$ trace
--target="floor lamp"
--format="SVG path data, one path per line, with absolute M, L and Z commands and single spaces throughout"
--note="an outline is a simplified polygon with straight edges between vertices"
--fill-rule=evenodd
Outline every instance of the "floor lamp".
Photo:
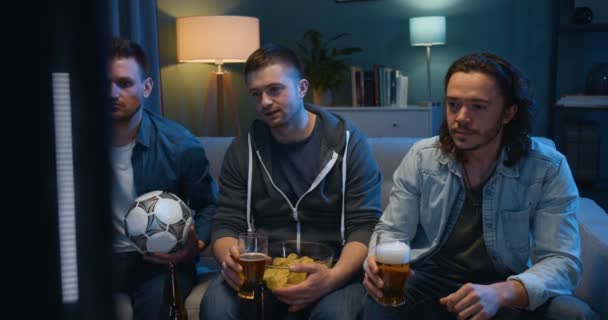
M 207 98 L 203 113 L 203 135 L 207 135 L 209 126 L 209 111 L 211 106 L 215 105 L 217 116 L 217 136 L 224 136 L 224 107 L 226 101 L 236 135 L 240 135 L 240 127 L 237 110 L 234 103 L 234 93 L 230 74 L 221 69 L 224 63 L 244 63 L 249 55 L 258 48 L 260 43 L 259 30 L 259 19 L 253 17 L 233 16 L 194 16 L 178 18 L 176 22 L 177 56 L 179 62 L 200 63 L 213 63 L 217 65 L 217 70 L 210 75 L 207 90 Z
M 445 44 L 446 38 L 446 20 L 444 16 L 430 16 L 428 17 L 420 17 L 410 18 L 409 20 L 410 42 L 412 46 L 425 46 L 426 48 L 427 85 L 427 91 L 426 100 L 417 103 L 422 106 L 431 106 L 440 105 L 440 103 L 432 100 L 431 95 L 431 85 L 430 58 L 431 46 Z

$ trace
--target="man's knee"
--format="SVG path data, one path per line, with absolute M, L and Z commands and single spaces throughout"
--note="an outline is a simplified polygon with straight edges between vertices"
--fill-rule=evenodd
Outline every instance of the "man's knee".
M 385 314 L 383 307 L 376 302 L 372 297 L 368 295 L 364 301 L 362 315 L 362 319 L 366 320 L 383 319 L 389 319 L 389 315 Z
M 211 280 L 208 288 L 204 295 L 200 305 L 200 319 L 210 320 L 217 319 L 238 319 L 238 302 L 234 290 L 226 284 L 222 276 L 218 275 L 215 279 Z
M 123 293 L 115 293 L 113 296 L 115 304 L 116 316 L 116 320 L 129 320 L 133 319 L 133 308 L 131 298 L 127 294 Z
M 363 309 L 361 303 L 357 305 L 349 304 L 342 305 L 334 304 L 325 304 L 321 306 L 318 304 L 311 310 L 310 319 L 319 320 L 327 320 L 331 319 L 342 320 L 354 320 L 359 319 Z
M 360 282 L 353 282 L 346 286 L 330 293 L 318 301 L 316 305 L 312 308 L 310 318 L 313 319 L 336 319 L 353 320 L 359 318 L 363 310 L 363 304 L 365 297 L 365 290 Z
M 573 296 L 567 295 L 565 296 L 557 296 L 548 301 L 545 305 L 541 306 L 541 310 L 542 310 L 546 319 L 565 319 L 588 320 L 599 320 L 599 315 L 592 310 L 585 302 Z

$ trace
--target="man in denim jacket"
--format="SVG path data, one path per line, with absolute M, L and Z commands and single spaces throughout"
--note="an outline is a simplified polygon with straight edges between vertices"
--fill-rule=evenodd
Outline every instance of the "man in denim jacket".
M 586 304 L 572 296 L 581 276 L 580 239 L 576 214 L 579 206 L 578 191 L 565 157 L 553 148 L 529 137 L 531 130 L 530 109 L 533 105 L 527 79 L 510 63 L 492 54 L 482 53 L 464 56 L 451 65 L 445 77 L 446 95 L 446 112 L 439 136 L 423 140 L 413 146 L 396 171 L 389 203 L 372 237 L 365 266 L 366 273 L 364 283 L 369 293 L 365 313 L 366 318 L 447 319 L 470 319 L 507 318 L 524 316 L 569 319 L 583 319 L 595 316 Z M 410 240 L 412 272 L 407 283 L 404 304 L 397 307 L 384 307 L 374 301 L 382 296 L 383 283 L 379 275 L 375 256 L 376 236 L 381 233 L 395 233 Z

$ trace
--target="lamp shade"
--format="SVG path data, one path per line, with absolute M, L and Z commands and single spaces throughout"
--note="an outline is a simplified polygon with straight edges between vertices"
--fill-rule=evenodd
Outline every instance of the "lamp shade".
M 225 63 L 240 63 L 245 62 L 249 55 L 259 48 L 260 44 L 259 27 L 259 19 L 254 17 L 232 16 L 194 16 L 177 18 L 176 25 L 177 47 L 177 57 L 179 62 Z
M 410 18 L 409 22 L 410 42 L 412 46 L 427 46 L 445 44 L 446 38 L 446 20 L 444 16 L 430 16 L 428 17 L 420 17 Z

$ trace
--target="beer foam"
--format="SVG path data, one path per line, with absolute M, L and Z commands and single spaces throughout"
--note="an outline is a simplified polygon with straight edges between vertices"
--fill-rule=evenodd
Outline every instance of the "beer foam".
M 254 262 L 257 261 L 264 260 L 266 259 L 266 255 L 264 253 L 260 253 L 254 252 L 256 253 L 246 253 L 240 254 L 239 258 L 238 259 L 242 261 Z
M 382 243 L 376 247 L 376 260 L 385 264 L 400 264 L 409 263 L 410 257 L 410 247 L 405 243 L 397 241 Z

